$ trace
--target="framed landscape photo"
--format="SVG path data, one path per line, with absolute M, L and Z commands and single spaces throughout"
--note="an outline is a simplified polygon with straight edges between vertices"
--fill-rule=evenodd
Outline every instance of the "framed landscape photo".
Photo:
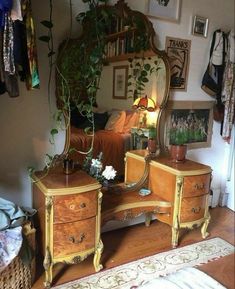
M 179 131 L 180 129 L 186 133 L 187 133 L 187 138 L 190 140 L 186 143 L 189 149 L 210 147 L 211 145 L 212 130 L 213 118 L 213 111 L 214 101 L 169 101 L 166 110 L 165 120 L 164 135 L 164 143 L 167 148 L 171 145 L 169 135 L 172 128 L 177 128 Z
M 201 36 L 206 38 L 207 37 L 208 25 L 209 21 L 208 18 L 206 18 L 199 16 L 194 16 L 193 22 L 192 33 L 197 36 Z
M 127 97 L 127 91 L 128 73 L 128 65 L 125 65 L 121 66 L 114 66 L 113 69 L 113 98 L 116 99 L 126 99 Z
M 147 14 L 148 16 L 157 18 L 169 21 L 173 21 L 175 22 L 179 21 L 180 15 L 180 8 L 181 0 L 149 0 L 148 3 L 148 8 Z

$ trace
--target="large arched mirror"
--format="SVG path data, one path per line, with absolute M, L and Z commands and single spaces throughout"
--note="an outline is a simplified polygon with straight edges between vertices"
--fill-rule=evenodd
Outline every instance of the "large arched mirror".
M 146 131 L 154 137 L 161 152 L 163 148 L 161 137 L 160 125 L 162 113 L 168 100 L 170 75 L 168 59 L 164 51 L 159 51 L 155 44 L 155 33 L 152 24 L 144 14 L 130 9 L 123 0 L 119 0 L 115 6 L 104 5 L 97 8 L 98 14 L 110 18 L 102 30 L 104 41 L 102 63 L 94 73 L 96 78 L 95 87 L 95 97 L 91 99 L 87 90 L 91 91 L 92 87 L 91 82 L 86 82 L 86 60 L 94 57 L 90 53 L 96 51 L 97 43 L 91 23 L 86 18 L 83 22 L 83 34 L 80 38 L 64 41 L 60 47 L 57 64 L 58 68 L 56 75 L 57 85 L 57 99 L 58 107 L 62 108 L 68 125 L 64 152 L 68 152 L 69 148 L 76 149 L 72 154 L 72 158 L 83 164 L 92 144 L 93 159 L 102 152 L 104 165 L 113 165 L 119 177 L 124 175 L 124 159 L 126 151 L 136 149 L 133 139 L 134 130 L 148 138 L 150 135 L 144 135 Z M 153 101 L 152 107 L 133 105 L 134 101 L 147 99 L 147 103 Z M 88 119 L 93 112 L 94 134 L 87 132 L 86 128 L 90 126 Z M 81 76 L 87 84 L 81 84 Z M 146 148 L 146 143 L 141 143 L 142 148 Z M 87 48 L 81 49 L 85 42 Z M 98 24 L 102 26 L 102 20 Z M 91 79 L 89 74 L 87 78 Z

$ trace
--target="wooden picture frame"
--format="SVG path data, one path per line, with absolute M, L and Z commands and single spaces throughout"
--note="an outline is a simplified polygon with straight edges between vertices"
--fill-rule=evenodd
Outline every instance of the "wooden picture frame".
M 114 66 L 113 69 L 113 98 L 116 99 L 127 99 L 127 92 L 128 74 L 128 65 L 123 65 L 121 66 Z
M 168 21 L 178 22 L 180 17 L 180 12 L 181 0 L 149 0 L 148 3 L 147 13 L 146 14 L 150 17 L 152 17 Z
M 214 101 L 169 101 L 165 113 L 164 138 L 164 143 L 166 147 L 170 147 L 169 133 L 170 129 L 174 126 L 180 126 L 180 121 L 184 128 L 188 129 L 192 140 L 188 142 L 187 145 L 189 149 L 202 148 L 211 147 L 212 130 L 213 122 L 213 111 Z
M 190 60 L 191 40 L 176 38 L 170 37 L 166 37 L 166 40 L 165 49 L 170 61 L 171 79 L 170 84 L 170 88 L 176 90 L 187 91 L 188 72 Z
M 206 38 L 207 36 L 209 20 L 210 19 L 199 16 L 195 15 L 193 20 L 192 33 L 194 35 L 204 37 Z

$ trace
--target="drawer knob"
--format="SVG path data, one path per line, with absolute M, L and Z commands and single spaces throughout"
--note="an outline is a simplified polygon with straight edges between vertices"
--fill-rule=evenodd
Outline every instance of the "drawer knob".
M 85 235 L 86 234 L 82 233 L 81 232 L 80 237 L 81 238 L 77 239 L 73 236 L 71 236 L 69 237 L 69 241 L 70 241 L 75 244 L 77 244 L 82 243 L 83 239 L 84 241 Z
M 198 190 L 201 190 L 205 188 L 205 184 L 203 183 L 201 184 L 195 184 L 194 188 Z
M 86 207 L 86 203 L 81 203 L 80 206 L 80 208 L 85 208 Z
M 194 213 L 199 213 L 201 209 L 201 207 L 195 207 L 197 208 L 192 208 L 191 212 L 192 211 Z

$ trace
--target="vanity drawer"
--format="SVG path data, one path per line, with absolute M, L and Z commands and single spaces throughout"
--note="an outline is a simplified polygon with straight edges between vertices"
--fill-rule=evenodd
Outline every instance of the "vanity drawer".
M 191 198 L 183 198 L 181 203 L 180 220 L 181 223 L 188 222 L 190 222 L 198 220 L 204 217 L 205 211 L 206 206 L 207 202 L 208 195 L 201 195 L 203 196 L 199 196 Z
M 80 252 L 93 248 L 95 246 L 96 216 L 92 218 L 81 221 L 63 224 L 53 224 L 53 230 L 54 234 L 53 239 L 54 246 L 53 250 L 54 254 L 54 257 L 61 257 Z
M 53 202 L 54 206 L 54 222 L 55 224 L 59 223 L 70 222 L 84 219 L 92 217 L 96 215 L 97 211 L 97 191 L 91 191 L 83 193 L 74 195 L 61 196 L 57 196 L 55 197 Z
M 192 176 L 188 176 L 184 177 L 183 192 L 183 197 L 190 197 L 199 196 L 209 193 L 211 175 L 210 174 L 206 174 L 204 175 Z

